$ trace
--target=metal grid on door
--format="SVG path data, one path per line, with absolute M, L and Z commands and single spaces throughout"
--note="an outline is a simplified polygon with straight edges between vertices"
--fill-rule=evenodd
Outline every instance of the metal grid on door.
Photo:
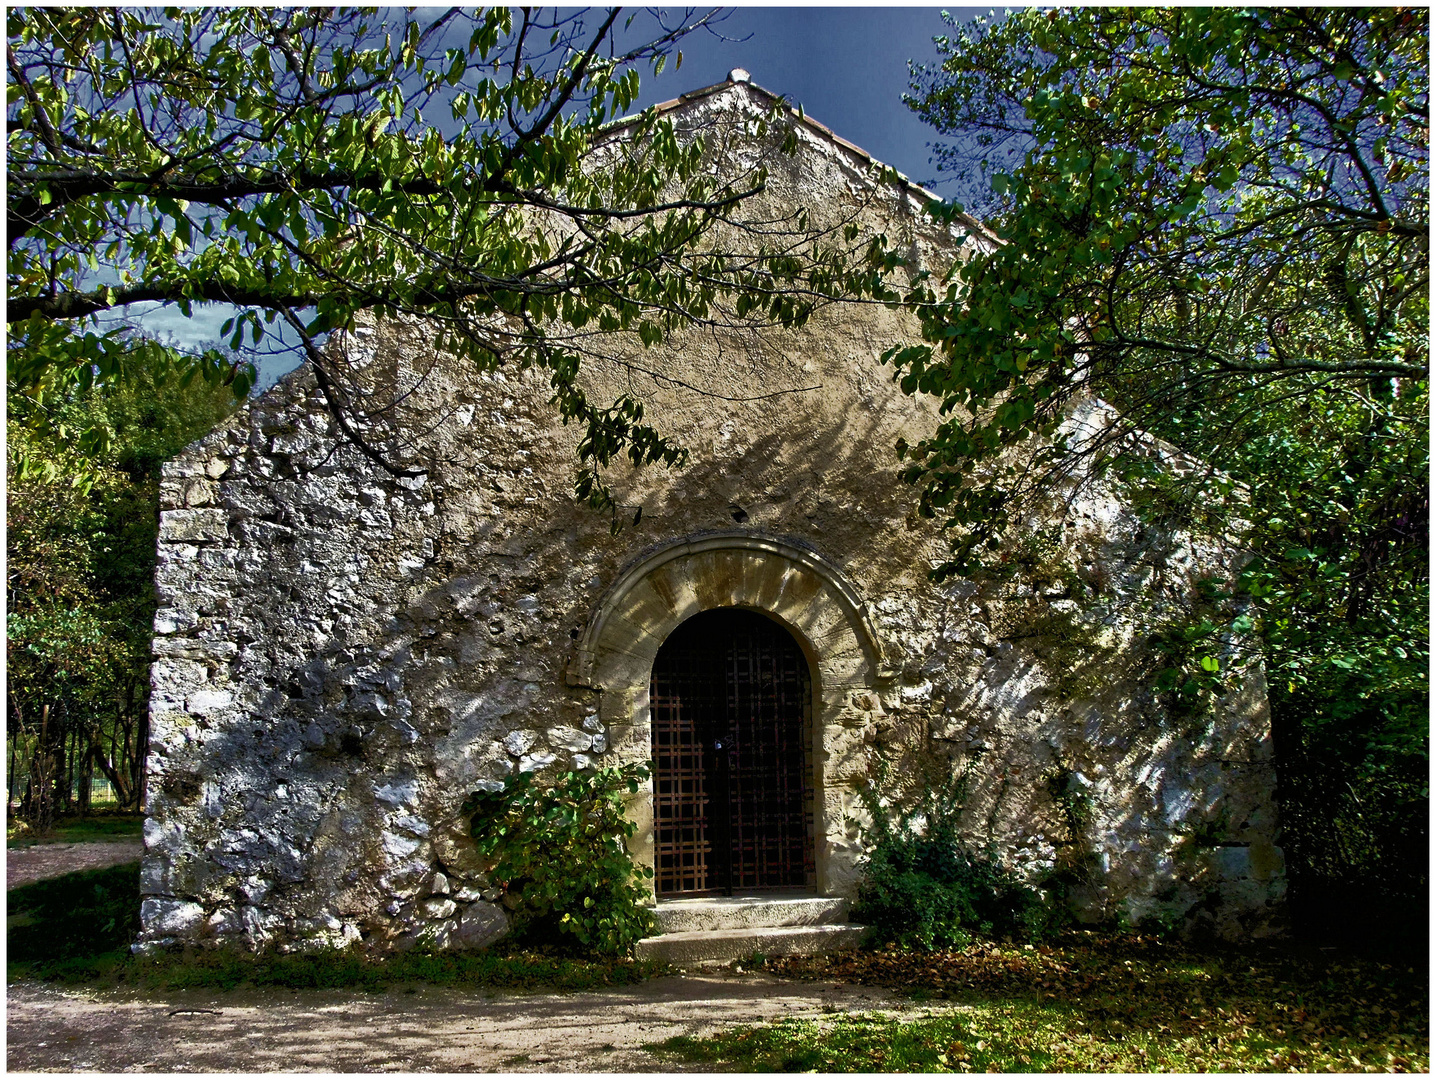
M 809 737 L 810 684 L 806 660 L 789 633 L 762 615 L 737 609 L 717 609 L 692 618 L 670 636 L 655 660 L 650 696 L 654 766 L 655 864 L 658 894 L 665 896 L 814 885 Z
M 711 755 L 711 710 L 705 708 L 721 685 L 703 652 L 670 638 L 656 658 L 650 693 L 654 790 L 656 890 L 661 894 L 701 892 L 707 890 L 712 841 L 709 824 L 710 784 L 704 758 Z

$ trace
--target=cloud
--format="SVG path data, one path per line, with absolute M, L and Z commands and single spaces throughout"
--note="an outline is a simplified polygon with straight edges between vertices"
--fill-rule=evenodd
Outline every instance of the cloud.
M 220 340 L 220 329 L 225 320 L 231 318 L 239 309 L 230 304 L 216 303 L 194 304 L 191 316 L 185 316 L 176 305 L 156 302 L 143 302 L 123 306 L 116 315 L 99 320 L 103 328 L 110 329 L 119 325 L 132 325 L 149 336 L 165 340 L 172 338 L 181 348 L 196 349 Z

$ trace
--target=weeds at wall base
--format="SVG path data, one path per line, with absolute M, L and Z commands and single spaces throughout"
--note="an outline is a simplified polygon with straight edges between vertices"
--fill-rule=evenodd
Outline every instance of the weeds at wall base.
M 7 896 L 8 980 L 42 980 L 74 985 L 129 986 L 147 990 L 230 989 L 241 986 L 381 991 L 416 983 L 516 991 L 533 990 L 573 991 L 634 984 L 667 969 L 660 964 L 622 959 L 588 960 L 552 955 L 515 944 L 473 954 L 434 954 L 418 951 L 375 959 L 356 950 L 258 955 L 229 950 L 184 950 L 142 958 L 128 952 L 139 928 L 139 864 L 131 863 L 100 870 L 69 874 L 11 890 Z
M 7 969 L 8 980 L 40 980 L 72 985 L 128 987 L 151 991 L 208 990 L 226 991 L 240 988 L 331 989 L 379 993 L 418 984 L 502 991 L 580 991 L 635 984 L 667 970 L 665 965 L 649 961 L 616 960 L 599 962 L 549 956 L 529 951 L 499 951 L 471 954 L 432 954 L 416 952 L 375 959 L 352 951 L 278 955 L 253 955 L 224 950 L 179 952 L 153 957 L 134 957 L 123 949 L 94 956 L 51 961 L 11 962 Z

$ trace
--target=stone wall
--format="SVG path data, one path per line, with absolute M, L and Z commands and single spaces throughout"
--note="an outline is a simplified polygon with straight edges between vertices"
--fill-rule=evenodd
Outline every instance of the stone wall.
M 883 307 L 826 308 L 802 330 L 739 340 L 693 335 L 644 354 L 647 381 L 619 356 L 588 374 L 596 401 L 636 387 L 657 422 L 693 452 L 683 470 L 615 468 L 615 497 L 639 521 L 619 531 L 569 497 L 576 435 L 556 420 L 540 373 L 468 370 L 435 353 L 429 328 L 406 320 L 361 327 L 330 342 L 335 361 L 406 397 L 388 419 L 409 437 L 395 457 L 422 475 L 396 480 L 337 439 L 310 372 L 300 369 L 167 466 L 163 479 L 141 949 L 178 941 L 256 948 L 481 946 L 505 930 L 503 898 L 482 875 L 458 807 L 514 770 L 562 770 L 648 758 L 647 665 L 668 631 L 696 610 L 739 603 L 766 611 L 793 631 L 813 667 L 821 892 L 850 894 L 860 859 L 855 791 L 880 755 L 976 766 L 970 828 L 1035 881 L 1059 864 L 1087 868 L 1077 899 L 1087 917 L 1198 921 L 1230 937 L 1271 931 L 1283 889 L 1269 729 L 1260 661 L 1228 642 L 1229 691 L 1209 708 L 1182 714 L 1152 692 L 1146 620 L 1191 609 L 1201 577 L 1227 578 L 1238 560 L 1223 544 L 1180 530 L 1144 528 L 1113 487 L 1090 483 L 1032 520 L 1012 548 L 1012 574 L 934 584 L 926 576 L 947 552 L 941 535 L 916 516 L 892 447 L 932 429 L 936 409 L 899 393 L 876 358 L 912 328 Z M 922 194 L 879 177 L 857 151 L 806 128 L 798 156 L 775 160 L 767 198 L 789 205 L 859 199 L 864 220 L 928 253 L 952 252 L 958 239 L 922 219 Z M 635 857 L 650 858 L 646 796 L 630 808 L 641 826 Z M 737 86 L 708 104 L 742 110 L 754 91 Z M 1102 422 L 1098 405 L 1073 422 Z

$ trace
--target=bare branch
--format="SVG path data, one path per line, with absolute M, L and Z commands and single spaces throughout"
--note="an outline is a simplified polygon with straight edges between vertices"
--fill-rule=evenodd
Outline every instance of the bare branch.
M 391 464 L 384 455 L 370 445 L 350 423 L 343 404 L 327 371 L 323 354 L 301 321 L 288 306 L 281 305 L 277 307 L 286 321 L 298 334 L 306 356 L 309 360 L 328 410 L 347 441 L 364 456 L 395 477 L 404 478 L 413 478 L 424 475 L 424 470 L 407 470 Z

